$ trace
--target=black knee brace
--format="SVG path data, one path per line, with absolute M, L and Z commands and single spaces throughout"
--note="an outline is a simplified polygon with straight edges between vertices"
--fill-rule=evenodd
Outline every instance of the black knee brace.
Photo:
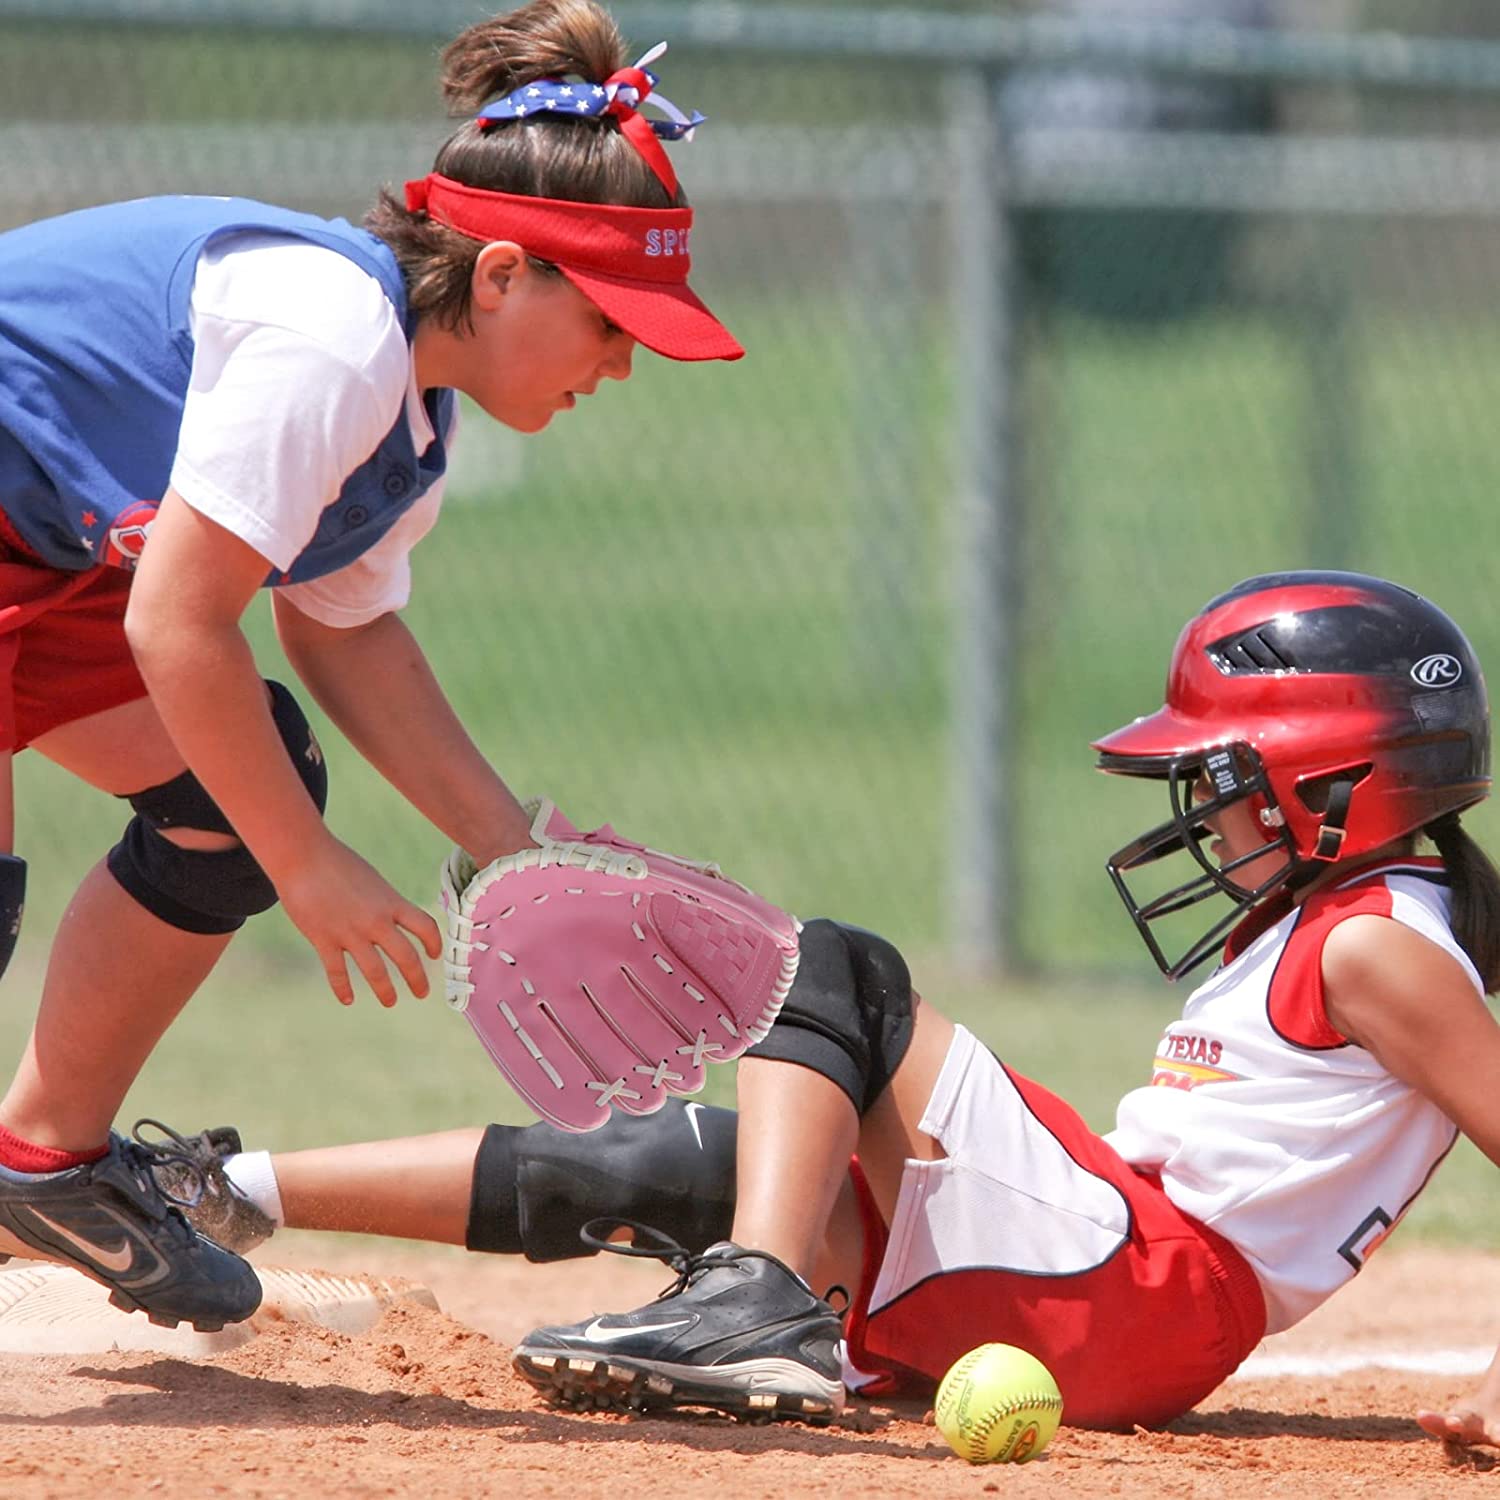
M 118 882 L 140 905 L 171 926 L 193 933 L 222 934 L 237 930 L 249 916 L 271 908 L 277 899 L 274 887 L 245 846 L 210 852 L 184 849 L 161 834 L 163 829 L 180 828 L 234 835 L 235 830 L 191 770 L 170 781 L 127 798 L 136 813 L 120 842 L 109 852 L 108 867 Z M 307 718 L 290 692 L 279 683 L 268 682 L 273 720 L 302 781 L 321 813 L 327 806 L 327 772 L 322 753 Z
M 891 943 L 867 931 L 823 918 L 806 923 L 801 934 L 801 957 L 796 978 L 773 1028 L 746 1056 L 793 1062 L 824 1075 L 842 1089 L 863 1117 L 887 1085 L 909 1047 L 914 1022 L 910 974 L 903 957 Z
M 729 1236 L 734 1210 L 737 1115 L 731 1110 L 670 1098 L 658 1113 L 641 1117 L 616 1112 L 604 1126 L 585 1135 L 564 1132 L 544 1122 L 525 1127 L 488 1126 L 476 1157 L 466 1241 L 469 1250 L 523 1254 L 536 1263 L 595 1254 L 579 1238 L 579 1229 L 592 1218 L 616 1216 L 650 1224 L 695 1252 Z
M 16 946 L 23 914 L 27 867 L 25 861 L 9 853 L 0 854 L 0 974 L 4 973 Z

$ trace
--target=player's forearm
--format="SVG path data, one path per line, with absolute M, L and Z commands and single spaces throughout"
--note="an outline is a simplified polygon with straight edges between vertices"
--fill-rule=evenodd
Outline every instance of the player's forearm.
M 528 819 L 513 794 L 475 745 L 454 712 L 411 633 L 394 614 L 352 630 L 334 630 L 282 606 L 276 614 L 282 642 L 293 665 L 322 708 L 356 748 L 413 806 L 481 863 L 530 844 Z

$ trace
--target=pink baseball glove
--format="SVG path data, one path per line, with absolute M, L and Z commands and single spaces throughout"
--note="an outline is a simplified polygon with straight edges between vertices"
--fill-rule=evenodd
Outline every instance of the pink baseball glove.
M 532 836 L 540 845 L 477 867 L 464 850 L 455 850 L 442 869 L 441 897 L 446 916 L 445 984 L 448 1003 L 466 1015 L 494 1062 L 539 1116 L 568 1131 L 591 1131 L 607 1121 L 613 1105 L 636 1115 L 654 1112 L 670 1094 L 693 1095 L 704 1086 L 705 1064 L 735 1059 L 768 1032 L 796 976 L 800 923 L 708 864 L 683 860 L 620 838 L 608 825 L 581 834 L 546 800 L 535 803 Z

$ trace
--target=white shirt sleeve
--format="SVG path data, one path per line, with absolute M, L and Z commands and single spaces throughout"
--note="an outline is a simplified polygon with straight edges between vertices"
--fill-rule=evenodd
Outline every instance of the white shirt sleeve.
M 336 499 L 347 476 L 367 460 L 397 420 L 412 381 L 410 349 L 394 308 L 376 279 L 336 250 L 257 231 L 217 241 L 200 257 L 190 306 L 195 353 L 170 484 L 186 501 L 261 553 L 277 569 L 286 570 L 313 537 L 323 509 Z

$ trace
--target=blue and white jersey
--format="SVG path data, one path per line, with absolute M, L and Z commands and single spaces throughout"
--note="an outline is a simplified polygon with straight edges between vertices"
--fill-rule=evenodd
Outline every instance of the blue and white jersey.
M 84 210 L 0 234 L 0 507 L 27 545 L 53 567 L 79 571 L 102 563 L 133 567 L 154 509 L 170 483 L 194 364 L 193 290 L 201 256 L 236 237 L 269 236 L 335 251 L 377 282 L 409 342 L 414 330 L 397 261 L 382 241 L 342 220 L 326 220 L 250 200 L 162 196 Z M 347 567 L 373 548 L 445 474 L 454 392 L 438 389 L 419 397 L 425 412 L 421 442 L 403 408 L 375 449 L 348 471 L 336 493 L 320 499 L 316 530 L 299 550 L 270 570 L 267 584 L 301 584 Z M 296 397 L 317 404 L 322 392 L 308 388 Z M 251 420 L 245 441 L 256 441 Z

